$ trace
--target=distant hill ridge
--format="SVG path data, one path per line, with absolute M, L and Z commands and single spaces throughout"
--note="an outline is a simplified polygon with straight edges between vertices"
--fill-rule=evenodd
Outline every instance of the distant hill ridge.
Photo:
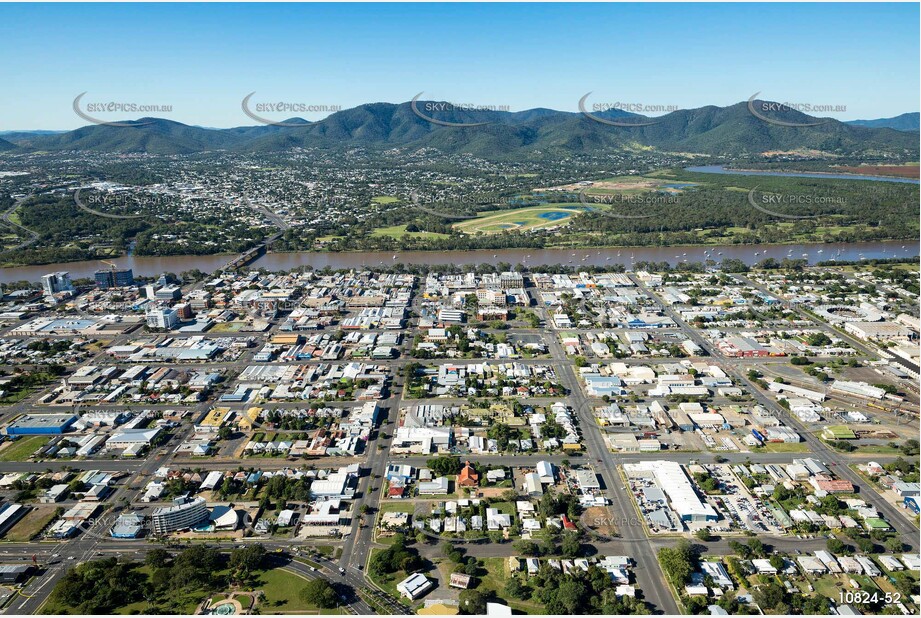
M 646 146 L 665 152 L 691 152 L 712 155 L 746 155 L 772 151 L 815 150 L 844 156 L 878 152 L 901 157 L 918 157 L 917 135 L 888 126 L 864 126 L 859 123 L 878 123 L 882 121 L 855 121 L 851 123 L 815 118 L 791 109 L 764 114 L 787 123 L 804 124 L 822 122 L 816 126 L 780 126 L 753 116 L 746 101 L 725 107 L 710 106 L 676 111 L 655 118 L 615 110 L 593 114 L 598 119 L 617 122 L 618 127 L 575 112 L 564 112 L 541 108 L 515 112 L 451 109 L 440 111 L 437 101 L 399 103 L 371 103 L 334 113 L 321 121 L 311 122 L 295 118 L 279 122 L 287 126 L 260 125 L 221 129 L 192 126 L 160 118 L 146 118 L 118 123 L 127 126 L 89 125 L 66 133 L 17 135 L 16 144 L 0 140 L 0 151 L 85 151 L 105 153 L 147 153 L 157 155 L 189 154 L 218 150 L 249 152 L 276 152 L 298 147 L 343 148 L 435 148 L 448 154 L 468 153 L 486 158 L 524 157 L 538 152 L 544 157 Z M 644 124 L 636 127 L 621 126 L 630 123 Z M 446 126 L 483 123 L 478 126 Z
M 848 121 L 847 124 L 872 128 L 889 128 L 901 131 L 917 131 L 921 130 L 921 113 L 917 112 L 909 112 L 895 117 L 869 120 L 858 120 Z

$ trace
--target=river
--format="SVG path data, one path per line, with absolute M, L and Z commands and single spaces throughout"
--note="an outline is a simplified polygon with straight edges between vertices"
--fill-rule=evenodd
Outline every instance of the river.
M 684 168 L 689 172 L 755 176 L 771 176 L 828 179 L 859 180 L 919 184 L 919 180 L 907 178 L 875 176 L 852 174 L 843 174 L 812 172 L 789 172 L 753 170 L 732 170 L 719 165 L 709 165 L 707 166 L 695 166 Z
M 868 259 L 918 256 L 918 244 L 907 241 L 883 241 L 881 242 L 777 245 L 746 245 L 711 247 L 693 246 L 587 249 L 521 249 L 435 252 L 427 251 L 391 252 L 319 252 L 269 253 L 257 259 L 250 267 L 276 271 L 287 270 L 300 266 L 350 268 L 406 263 L 435 265 L 448 264 L 468 265 L 484 263 L 497 264 L 501 262 L 531 266 L 558 264 L 574 266 L 623 264 L 629 268 L 632 263 L 642 261 L 678 263 L 735 258 L 751 265 L 770 256 L 779 260 L 785 257 L 802 258 L 805 253 L 810 263 L 833 259 L 854 261 L 864 257 Z M 155 276 L 165 272 L 178 272 L 194 269 L 212 273 L 231 260 L 227 255 L 183 256 L 160 257 L 124 256 L 111 260 L 121 268 L 132 268 L 135 275 Z M 48 265 L 0 268 L 0 284 L 23 280 L 38 281 L 42 275 L 56 271 L 68 271 L 72 278 L 92 277 L 94 272 L 108 267 L 100 261 L 81 261 Z

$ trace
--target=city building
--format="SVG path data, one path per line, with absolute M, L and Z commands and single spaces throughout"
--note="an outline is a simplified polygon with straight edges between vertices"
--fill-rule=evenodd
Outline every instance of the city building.
M 54 435 L 61 434 L 68 430 L 78 419 L 78 415 L 67 413 L 60 414 L 25 414 L 19 417 L 6 427 L 5 432 L 8 435 Z
M 68 272 L 62 271 L 61 272 L 49 273 L 41 277 L 42 286 L 45 296 L 49 297 L 61 292 L 73 292 L 74 288 Z
M 179 313 L 175 309 L 167 307 L 149 307 L 146 312 L 146 320 L 147 326 L 151 328 L 168 329 L 174 329 L 179 323 Z
M 206 506 L 206 501 L 202 498 L 191 499 L 187 498 L 177 498 L 171 507 L 161 507 L 154 510 L 150 518 L 152 530 L 157 535 L 163 535 L 174 531 L 188 529 L 209 520 L 210 514 Z
M 421 573 L 414 573 L 399 583 L 395 586 L 402 596 L 410 600 L 415 600 L 419 598 L 432 588 L 434 587 L 434 583 Z
M 133 272 L 131 268 L 125 269 L 113 269 L 106 270 L 97 270 L 94 274 L 94 279 L 98 288 L 102 289 L 106 289 L 122 287 L 131 287 L 134 283 Z

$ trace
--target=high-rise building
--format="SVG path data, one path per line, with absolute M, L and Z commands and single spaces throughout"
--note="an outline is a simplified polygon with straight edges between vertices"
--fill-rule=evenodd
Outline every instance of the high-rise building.
M 194 499 L 184 498 L 175 499 L 173 506 L 156 508 L 151 515 L 151 522 L 154 533 L 160 535 L 179 530 L 187 529 L 209 520 L 209 513 L 204 498 L 199 497 Z
M 74 291 L 73 285 L 70 279 L 69 272 L 62 272 L 48 273 L 42 277 L 42 286 L 46 296 L 52 296 L 60 292 L 67 291 Z
M 99 270 L 95 272 L 94 276 L 97 286 L 101 289 L 109 289 L 115 287 L 128 287 L 134 285 L 133 273 L 132 269 L 112 269 L 108 270 Z
M 173 306 L 177 313 L 179 318 L 183 320 L 188 320 L 193 318 L 194 316 L 190 303 L 179 303 Z
M 148 327 L 164 329 L 174 329 L 179 323 L 179 314 L 175 309 L 167 307 L 149 307 L 146 312 L 146 320 Z

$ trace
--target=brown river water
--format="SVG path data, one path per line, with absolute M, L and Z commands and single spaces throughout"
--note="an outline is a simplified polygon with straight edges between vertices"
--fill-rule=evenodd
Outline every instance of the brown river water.
M 751 265 L 765 258 L 806 258 L 811 263 L 833 259 L 852 261 L 865 259 L 919 256 L 919 244 L 908 241 L 887 241 L 864 243 L 771 245 L 755 245 L 712 247 L 691 246 L 588 249 L 520 249 L 432 252 L 427 251 L 389 252 L 318 252 L 268 253 L 255 260 L 249 267 L 280 271 L 302 266 L 341 268 L 358 268 L 405 263 L 437 265 L 446 264 L 468 265 L 484 263 L 497 264 L 501 262 L 530 267 L 561 264 L 570 266 L 623 264 L 629 269 L 634 262 L 647 261 L 676 263 L 735 258 Z M 233 256 L 213 255 L 209 256 L 177 256 L 161 257 L 125 256 L 111 260 L 121 268 L 132 268 L 135 275 L 152 276 L 167 272 L 177 273 L 192 269 L 213 272 L 227 264 Z M 68 271 L 72 278 L 92 277 L 95 270 L 109 268 L 100 261 L 81 261 L 46 265 L 0 268 L 0 284 L 22 280 L 39 281 L 42 275 L 56 271 Z

